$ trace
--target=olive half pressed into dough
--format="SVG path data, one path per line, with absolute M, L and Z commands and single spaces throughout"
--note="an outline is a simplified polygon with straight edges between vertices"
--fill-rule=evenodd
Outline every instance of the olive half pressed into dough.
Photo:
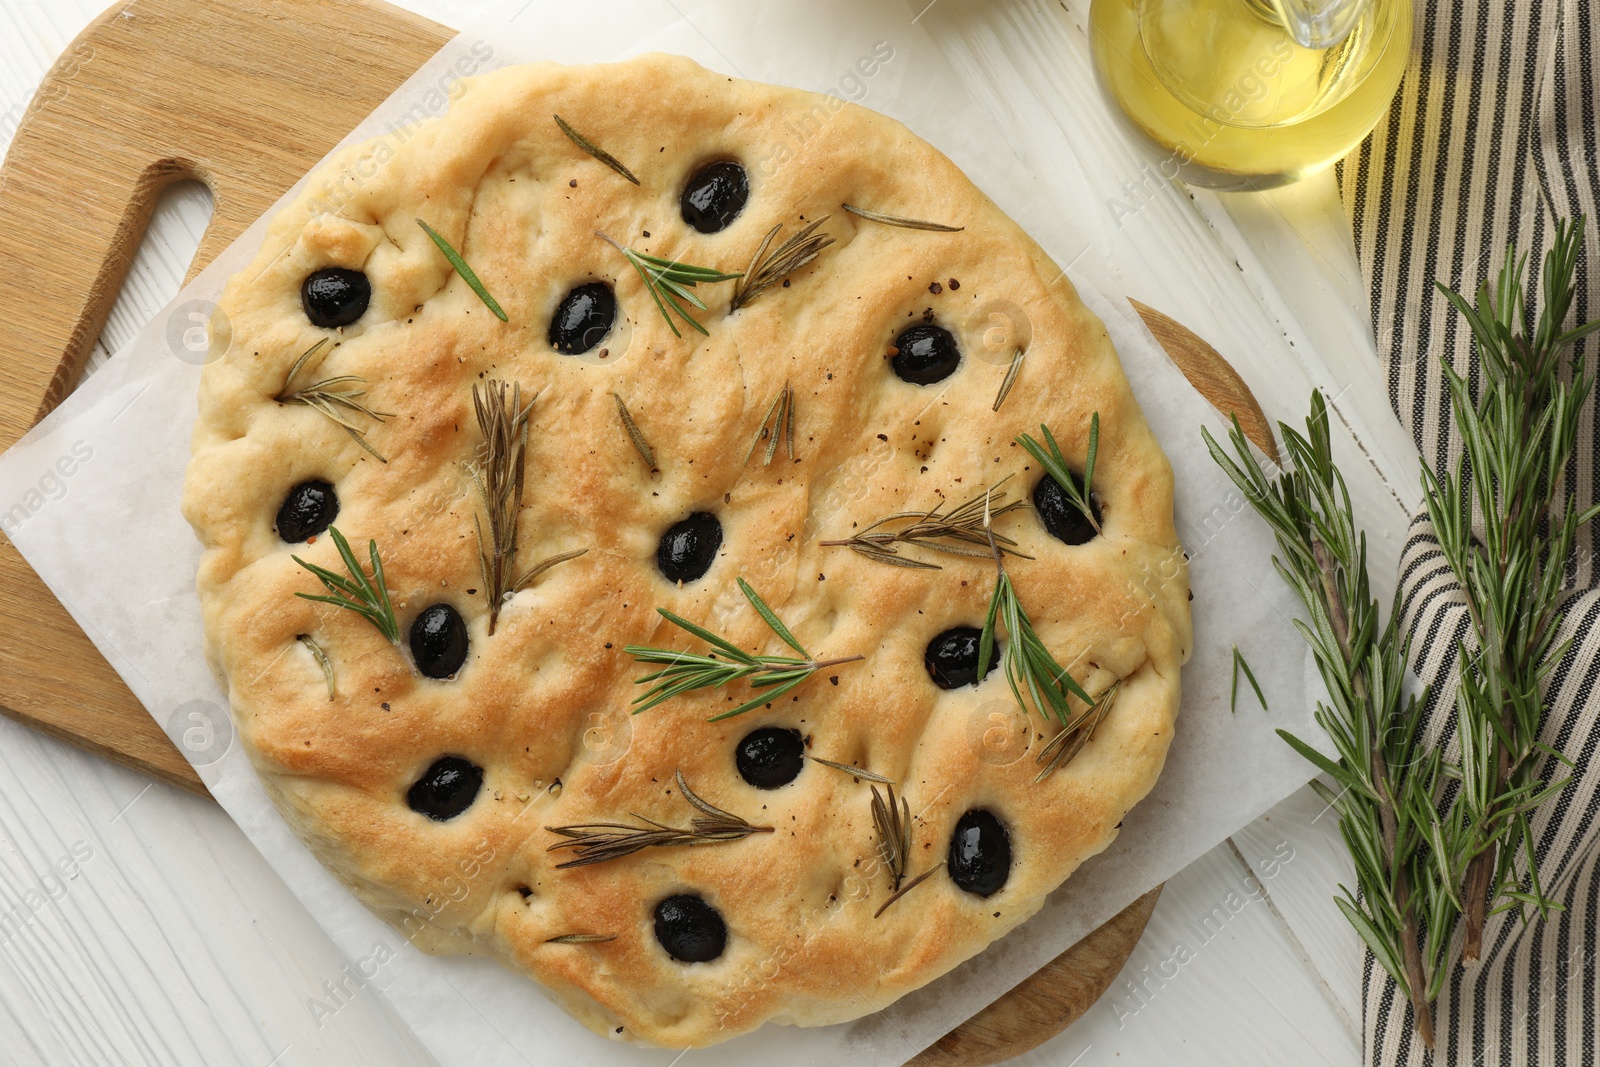
M 700 896 L 692 894 L 677 894 L 662 900 L 654 910 L 654 930 L 658 941 L 673 959 L 686 963 L 710 962 L 720 956 L 726 947 L 727 927 L 720 913 Z
M 292 544 L 304 543 L 326 531 L 336 519 L 339 512 L 339 501 L 333 486 L 322 479 L 311 479 L 294 485 L 286 495 L 276 515 L 275 527 L 282 541 Z
M 800 731 L 782 727 L 761 727 L 746 735 L 738 744 L 735 755 L 735 763 L 740 776 L 749 784 L 759 789 L 770 790 L 786 785 L 798 777 L 803 767 L 805 745 Z
M 672 582 L 692 581 L 701 577 L 709 570 L 723 542 L 722 528 L 717 516 L 709 512 L 696 512 L 675 523 L 664 532 L 658 544 L 657 565 L 663 576 Z
M 353 324 L 366 312 L 371 298 L 371 283 L 362 271 L 328 266 L 313 272 L 303 280 L 301 288 L 302 307 L 312 325 L 323 328 L 338 328 Z
M 436 821 L 447 821 L 461 814 L 473 803 L 482 785 L 483 775 L 481 768 L 460 756 L 443 756 L 436 760 L 410 788 L 407 794 L 408 805 L 414 811 Z
M 1005 827 L 993 813 L 985 809 L 972 809 L 963 814 L 951 835 L 947 860 L 949 875 L 958 888 L 980 897 L 989 897 L 1002 888 L 1007 881 L 1012 860 L 1010 836 Z
M 934 384 L 949 377 L 959 366 L 961 355 L 955 337 L 945 328 L 932 323 L 920 323 L 904 329 L 894 340 L 895 353 L 891 359 L 891 366 L 897 376 L 908 383 L 920 385 Z
M 941 689 L 949 690 L 979 683 L 978 671 L 982 630 L 971 625 L 959 625 L 939 633 L 928 643 L 925 653 L 925 666 L 934 683 Z M 999 663 L 1000 651 L 998 643 L 984 674 L 992 672 Z
M 452 605 L 440 603 L 425 608 L 414 621 L 409 632 L 409 645 L 418 670 L 428 678 L 443 679 L 454 675 L 464 663 L 468 652 L 469 642 L 466 624 L 459 612 Z
M 1094 538 L 1098 532 L 1051 474 L 1047 473 L 1041 477 L 1032 494 L 1034 509 L 1048 532 L 1057 539 L 1069 545 L 1082 545 Z M 1094 514 L 1095 522 L 1104 525 L 1098 498 L 1091 493 L 1090 507 Z M 1081 477 L 1075 471 L 1069 471 L 1077 491 L 1081 494 L 1083 486 Z
M 612 287 L 604 282 L 590 282 L 573 288 L 560 302 L 549 326 L 548 341 L 552 348 L 563 354 L 582 354 L 597 348 L 611 332 L 617 316 L 617 301 Z
M 743 210 L 749 198 L 749 179 L 744 167 L 736 161 L 723 160 L 710 163 L 691 175 L 680 197 L 680 209 L 683 220 L 702 234 L 716 233 L 726 228 Z

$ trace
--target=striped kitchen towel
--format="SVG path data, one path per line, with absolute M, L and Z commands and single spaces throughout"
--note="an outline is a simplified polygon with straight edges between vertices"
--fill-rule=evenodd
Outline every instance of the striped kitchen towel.
M 1588 218 L 1573 324 L 1600 314 L 1600 160 L 1600 12 L 1587 0 L 1417 0 L 1411 61 L 1398 97 L 1371 137 L 1341 165 L 1339 179 L 1370 297 L 1373 325 L 1394 411 L 1412 434 L 1424 460 L 1441 472 L 1460 455 L 1441 360 L 1472 378 L 1475 371 L 1470 332 L 1433 286 L 1435 278 L 1466 292 L 1498 272 L 1510 241 L 1536 265 L 1549 244 L 1555 219 L 1583 214 Z M 1566 909 L 1528 925 L 1514 912 L 1491 919 L 1484 933 L 1484 959 L 1470 968 L 1454 967 L 1435 1009 L 1437 1049 L 1429 1054 L 1413 1033 L 1409 1006 L 1369 953 L 1364 970 L 1364 1046 L 1369 1064 L 1541 1067 L 1600 1063 L 1596 953 L 1600 945 L 1600 636 L 1600 584 L 1593 527 L 1583 532 L 1567 573 L 1571 588 L 1563 629 L 1573 645 L 1547 683 L 1541 739 L 1574 760 L 1573 783 L 1538 812 L 1531 829 L 1547 893 Z M 1455 649 L 1469 628 L 1462 599 L 1424 516 L 1412 522 L 1401 563 L 1402 622 L 1413 638 L 1413 664 L 1421 678 L 1435 684 L 1427 729 L 1449 750 L 1454 748 Z M 1600 421 L 1590 394 L 1565 488 L 1583 507 L 1600 497 Z M 1568 772 L 1551 760 L 1540 771 L 1548 782 Z M 1581 352 L 1592 362 L 1600 348 L 1592 335 Z M 1531 268 L 1527 280 L 1531 299 L 1539 276 Z

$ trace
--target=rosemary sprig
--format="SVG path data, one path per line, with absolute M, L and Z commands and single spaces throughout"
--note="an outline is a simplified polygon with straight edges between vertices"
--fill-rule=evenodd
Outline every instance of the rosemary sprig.
M 965 226 L 954 226 L 933 222 L 891 215 L 846 204 L 841 204 L 842 210 L 867 220 L 900 227 L 941 232 L 961 232 Z
M 1018 347 L 1009 365 L 1007 372 L 1000 386 L 991 411 L 998 412 L 1011 391 L 1020 372 L 1026 353 L 1024 349 Z
M 574 933 L 554 937 L 546 939 L 545 944 L 562 945 L 573 945 L 606 943 L 616 940 L 616 935 L 608 935 L 581 933 Z
M 353 611 L 369 621 L 392 643 L 399 644 L 399 628 L 385 581 L 383 567 L 375 540 L 369 541 L 369 552 L 372 569 L 370 576 L 363 571 L 345 537 L 336 527 L 330 526 L 328 531 L 350 576 L 346 577 L 293 556 L 294 561 L 317 577 L 327 589 L 329 595 L 318 595 L 296 592 L 295 596 L 309 600 L 327 603 Z
M 557 870 L 590 865 L 627 856 L 646 848 L 680 846 L 737 841 L 755 833 L 772 833 L 774 828 L 769 826 L 753 826 L 744 819 L 708 803 L 692 792 L 679 769 L 675 776 L 682 797 L 699 813 L 687 828 L 675 827 L 632 813 L 643 825 L 616 823 L 582 824 L 545 828 L 567 839 L 550 846 L 548 851 L 573 850 L 575 858 L 556 865 Z
M 1332 703 L 1317 705 L 1316 718 L 1337 749 L 1334 761 L 1283 729 L 1278 735 L 1334 782 L 1335 789 L 1315 780 L 1312 787 L 1339 816 L 1341 832 L 1354 859 L 1358 888 L 1335 902 L 1411 1004 L 1415 1029 L 1429 1047 L 1433 1044 L 1431 1007 L 1447 975 L 1446 956 L 1461 907 L 1455 889 L 1459 881 L 1464 833 L 1458 819 L 1440 818 L 1434 798 L 1454 768 L 1445 768 L 1440 749 L 1427 750 L 1419 733 L 1424 702 L 1402 692 L 1409 642 L 1398 630 L 1399 603 L 1391 603 L 1388 624 L 1380 626 L 1380 605 L 1370 591 L 1365 534 L 1357 532 L 1347 487 L 1332 459 L 1327 412 L 1321 393 L 1313 392 L 1305 436 L 1279 423 L 1291 469 L 1269 480 L 1257 463 L 1235 417 L 1230 435 L 1237 462 L 1206 431 L 1202 432 L 1210 453 L 1272 529 L 1281 554 L 1273 559 L 1279 574 L 1306 606 L 1311 621 L 1294 623 L 1313 651 Z
M 513 594 L 513 572 L 518 545 L 518 532 L 525 477 L 525 462 L 528 433 L 528 417 L 537 394 L 523 404 L 520 384 L 511 385 L 499 379 L 489 379 L 482 391 L 474 383 L 472 394 L 477 421 L 484 438 L 474 476 L 488 521 L 489 536 L 486 542 L 482 521 L 474 514 L 481 573 L 489 612 L 488 633 L 493 636 L 502 604 Z
M 625 651 L 642 662 L 665 665 L 664 669 L 636 680 L 636 684 L 656 683 L 633 701 L 635 715 L 687 691 L 717 687 L 741 679 L 748 679 L 751 687 L 764 691 L 734 709 L 711 717 L 712 722 L 730 718 L 772 701 L 789 692 L 817 670 L 864 659 L 862 655 L 816 660 L 807 652 L 743 577 L 738 579 L 739 588 L 771 630 L 802 658 L 751 654 L 703 628 L 658 606 L 657 611 L 671 622 L 714 646 L 721 653 L 703 654 L 633 645 L 625 646 Z
M 879 794 L 876 785 L 869 786 L 872 794 L 871 811 L 878 842 L 880 855 L 890 876 L 893 888 L 891 894 L 872 916 L 877 918 L 904 895 L 924 881 L 942 866 L 942 861 L 905 883 L 906 868 L 913 850 L 913 823 L 908 802 L 904 796 L 900 796 L 897 808 L 893 784 L 886 784 L 887 798 Z
M 828 760 L 819 757 L 807 755 L 806 758 L 819 764 L 863 780 L 892 786 L 892 780 L 885 776 L 851 765 Z
M 653 450 L 634 420 L 625 402 L 619 394 L 614 391 L 610 394 L 614 400 L 625 431 L 635 449 L 652 472 L 659 470 Z
M 990 540 L 1004 553 L 1027 559 L 1034 558 L 1017 550 L 1017 542 L 986 528 L 987 519 L 1031 506 L 1024 500 L 1016 500 L 995 509 L 991 504 L 1005 497 L 1007 492 L 1001 488 L 1012 476 L 1008 475 L 990 489 L 941 514 L 939 504 L 927 512 L 900 512 L 878 520 L 850 538 L 820 541 L 822 546 L 846 546 L 875 561 L 908 568 L 941 569 L 940 565 L 901 555 L 895 546 L 899 544 L 960 556 L 987 557 L 991 555 Z M 879 529 L 895 523 L 905 523 L 897 529 Z
M 293 382 L 311 357 L 327 343 L 327 338 L 317 341 L 298 358 L 287 374 L 282 388 L 273 399 L 279 404 L 300 404 L 311 408 L 343 428 L 359 446 L 382 462 L 388 461 L 367 442 L 365 429 L 355 424 L 345 412 L 352 412 L 364 415 L 380 423 L 393 414 L 375 411 L 360 400 L 366 392 L 358 387 L 367 385 L 366 379 L 355 375 L 334 376 L 296 388 Z
M 761 441 L 766 438 L 767 442 L 762 465 L 769 465 L 776 452 L 780 439 L 785 440 L 789 459 L 794 460 L 793 428 L 794 416 L 794 392 L 787 382 L 768 409 L 742 463 L 747 465 Z
M 1242 670 L 1251 687 L 1254 691 L 1263 710 L 1269 710 L 1261 689 L 1251 669 L 1235 644 L 1233 651 L 1232 681 L 1230 699 L 1230 713 L 1236 712 L 1239 674 Z
M 1092 738 L 1093 732 L 1114 707 L 1121 684 L 1120 679 L 1108 687 L 1081 713 L 1065 726 L 1043 748 L 1035 762 L 1045 764 L 1035 779 L 1035 783 L 1042 782 L 1061 766 L 1071 761 Z
M 1066 731 L 1079 721 L 1070 714 L 1069 699 L 1075 696 L 1092 710 L 1096 702 L 1055 658 L 1038 635 L 1021 605 L 1004 564 L 1004 557 L 991 523 L 993 512 L 986 498 L 983 514 L 983 528 L 990 541 L 990 550 L 997 568 L 997 576 L 989 610 L 981 633 L 977 677 L 984 678 L 993 659 L 997 639 L 997 623 L 1003 622 L 1010 640 L 1004 655 L 1004 669 L 1008 683 L 1019 705 L 1029 707 L 1022 693 L 1025 687 L 1036 711 L 1044 718 L 1054 717 Z
M 637 252 L 620 244 L 602 231 L 595 231 L 597 235 L 621 252 L 643 280 L 647 290 L 675 336 L 683 336 L 672 316 L 674 311 L 686 324 L 708 337 L 710 332 L 679 302 L 684 300 L 693 307 L 703 311 L 709 308 L 692 290 L 700 282 L 710 283 L 738 279 L 742 274 L 728 273 Z
M 816 258 L 823 249 L 836 242 L 830 234 L 813 232 L 832 216 L 826 215 L 807 225 L 768 254 L 768 248 L 782 229 L 782 223 L 775 225 L 765 236 L 744 275 L 736 282 L 729 311 L 735 311 L 753 301 L 765 291 Z
M 301 634 L 296 637 L 309 651 L 320 667 L 324 676 L 328 691 L 328 698 L 330 702 L 336 699 L 336 687 L 333 667 L 330 659 L 313 638 L 306 634 Z
M 558 115 L 553 115 L 554 120 L 563 133 L 581 149 L 635 185 L 640 185 L 639 179 L 621 162 L 579 133 Z
M 898 891 L 901 887 L 912 845 L 912 824 L 908 800 L 902 795 L 897 808 L 893 784 L 887 784 L 887 799 L 879 793 L 876 785 L 871 785 L 871 811 L 881 857 L 890 875 L 894 891 Z
M 1600 318 L 1570 330 L 1562 329 L 1574 299 L 1583 235 L 1582 216 L 1558 223 L 1550 252 L 1542 261 L 1542 307 L 1530 332 L 1531 309 L 1524 304 L 1524 257 L 1509 249 L 1494 290 L 1484 281 L 1475 307 L 1440 283 L 1440 290 L 1471 327 L 1482 380 L 1472 383 L 1445 363 L 1453 417 L 1465 448 L 1454 469 L 1439 478 L 1423 463 L 1422 472 L 1428 510 L 1443 553 L 1465 596 L 1474 641 L 1459 648 L 1456 709 L 1462 758 L 1460 802 L 1471 837 L 1462 896 L 1465 910 L 1463 960 L 1478 959 L 1486 915 L 1530 905 L 1542 916 L 1560 905 L 1544 896 L 1529 821 L 1531 811 L 1565 787 L 1570 778 L 1546 784 L 1538 768 L 1541 754 L 1565 764 L 1571 761 L 1537 739 L 1543 711 L 1541 688 L 1569 646 L 1557 643 L 1566 566 L 1579 528 L 1600 513 L 1600 504 L 1581 512 L 1564 488 L 1583 406 L 1596 380 L 1590 367 L 1570 352 L 1573 342 L 1600 327 Z M 1519 854 L 1526 860 L 1526 876 L 1514 870 Z
M 420 218 L 415 220 L 442 253 L 454 269 L 498 319 L 503 322 L 508 322 L 508 316 L 461 255 L 438 233 L 424 220 Z
M 1057 483 L 1070 501 L 1084 516 L 1097 533 L 1102 532 L 1092 504 L 1092 485 L 1098 449 L 1099 417 L 1097 411 L 1092 414 L 1087 450 L 1081 487 L 1071 471 L 1048 427 L 1042 424 L 1040 428 L 1045 439 L 1047 447 L 1042 446 L 1027 433 L 1014 439 L 1022 445 Z

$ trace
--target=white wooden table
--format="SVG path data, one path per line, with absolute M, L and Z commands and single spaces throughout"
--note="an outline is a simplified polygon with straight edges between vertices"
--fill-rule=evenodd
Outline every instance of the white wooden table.
M 409 1065 L 431 1063 L 370 989 L 330 993 L 346 962 L 220 808 L 0 719 L 0 1064 L 305 1065 Z M 1028 1065 L 1354 1065 L 1360 1060 L 1359 943 L 1332 905 L 1334 886 L 1353 878 L 1331 815 L 1306 788 L 1170 881 L 1143 940 L 1118 981 L 1090 1014 L 1056 1039 L 1015 1062 Z M 1312 382 L 1324 387 L 1343 421 L 1360 437 L 1375 477 L 1359 503 L 1373 517 L 1377 574 L 1390 574 L 1404 509 L 1417 501 L 1415 456 L 1387 406 L 1369 332 L 1359 274 L 1331 174 L 1276 193 L 1220 197 L 1165 182 L 1123 145 L 1115 149 L 1122 181 L 1074 201 L 1094 238 L 1076 265 L 1107 291 L 1136 297 L 1178 318 L 1216 345 L 1249 381 L 1270 417 L 1300 420 Z M 993 102 L 1017 122 L 1070 131 L 1097 120 L 1073 104 L 1090 80 L 1083 23 L 1088 0 L 939 0 L 921 16 L 958 66 L 977 73 L 1005 67 L 1034 91 Z M 163 199 L 100 345 L 99 358 L 120 345 L 175 292 L 209 215 L 209 194 L 189 185 Z M 47 66 L 102 7 L 102 0 L 0 0 L 0 146 L 4 145 Z M 480 0 L 399 0 L 404 7 L 458 26 L 486 5 Z M 1158 228 L 1169 254 L 1145 259 L 1126 237 L 1138 227 Z M 1184 265 L 1207 248 L 1237 264 L 1237 271 L 1195 272 Z M 1044 141 L 1028 165 L 1043 174 L 1073 167 Z M 312 1013 L 316 1000 L 338 1011 Z

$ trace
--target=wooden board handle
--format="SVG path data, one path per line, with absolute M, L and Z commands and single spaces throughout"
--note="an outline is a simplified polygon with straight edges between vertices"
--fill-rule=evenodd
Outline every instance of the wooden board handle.
M 214 212 L 189 274 L 201 269 L 454 34 L 444 27 L 382 3 L 320 0 L 140 0 L 116 5 L 93 22 L 50 69 L 22 120 L 0 173 L 0 313 L 8 328 L 0 342 L 0 451 L 10 446 L 72 390 L 111 309 L 161 191 L 178 180 L 200 179 L 214 194 Z M 0 546 L 0 711 L 172 783 L 204 794 L 199 778 L 8 541 Z

